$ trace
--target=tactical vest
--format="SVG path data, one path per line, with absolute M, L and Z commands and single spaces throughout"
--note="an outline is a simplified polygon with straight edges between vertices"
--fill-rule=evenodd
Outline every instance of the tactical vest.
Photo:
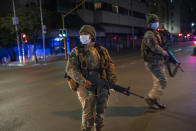
M 86 78 L 87 78 L 89 71 L 94 71 L 99 72 L 102 79 L 107 80 L 107 70 L 106 70 L 109 66 L 109 57 L 105 51 L 100 47 L 102 46 L 96 43 L 95 46 L 95 47 L 97 50 L 100 56 L 100 69 L 90 70 L 88 68 L 87 57 L 87 53 L 86 55 L 85 49 L 83 45 L 77 46 L 78 54 L 78 59 L 79 67 L 83 76 Z M 79 86 L 79 84 L 74 81 L 71 77 L 67 76 L 66 72 L 65 74 L 65 78 L 67 78 L 69 86 L 72 90 L 76 91 Z
M 148 46 L 145 45 L 145 41 L 143 38 L 141 48 L 141 54 L 142 52 L 141 56 L 143 57 L 144 61 L 148 62 L 149 60 L 148 56 L 149 57 L 153 57 L 151 56 L 158 55 L 152 51 L 151 50 Z M 154 30 L 149 29 L 146 31 L 151 31 L 154 35 L 159 43 L 161 44 L 161 40 L 162 41 L 160 36 L 158 36 L 152 31 Z
M 107 74 L 106 70 L 109 66 L 109 58 L 105 51 L 101 48 L 101 45 L 96 43 L 95 46 L 95 47 L 98 52 L 100 56 L 100 69 L 90 70 L 88 68 L 87 60 L 86 56 L 87 56 L 85 51 L 84 50 L 84 46 L 79 46 L 77 47 L 78 51 L 78 60 L 80 69 L 84 77 L 87 77 L 88 76 L 88 72 L 91 71 L 95 71 L 100 73 L 101 74 L 101 78 L 106 80 L 107 78 Z

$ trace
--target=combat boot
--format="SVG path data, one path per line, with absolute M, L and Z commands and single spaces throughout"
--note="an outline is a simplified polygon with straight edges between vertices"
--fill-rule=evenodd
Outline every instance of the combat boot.
M 153 101 L 156 106 L 160 108 L 158 109 L 165 109 L 166 107 L 166 105 L 159 103 L 157 99 L 153 99 L 155 100 Z
M 145 100 L 149 107 L 149 109 L 159 110 L 160 109 L 164 109 L 167 107 L 165 105 L 161 104 L 156 100 L 158 99 L 153 99 L 149 97 L 145 97 Z
M 96 126 L 95 131 L 102 131 L 102 127 L 97 127 Z

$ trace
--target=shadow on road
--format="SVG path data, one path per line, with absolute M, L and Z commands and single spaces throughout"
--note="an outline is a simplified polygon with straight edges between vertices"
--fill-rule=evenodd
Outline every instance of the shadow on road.
M 107 108 L 105 116 L 108 117 L 119 117 L 117 116 L 124 117 L 134 117 L 144 115 L 146 110 L 147 110 L 147 107 L 122 107 L 112 106 Z M 58 116 L 67 117 L 74 120 L 79 120 L 81 119 L 81 115 L 82 111 L 81 109 L 76 109 L 78 110 L 64 111 L 53 112 L 54 115 Z
M 130 117 L 134 117 L 144 115 L 146 110 L 147 110 L 147 107 L 136 107 L 130 106 L 126 107 L 128 106 L 123 107 L 111 106 L 113 107 L 108 107 L 108 109 L 106 111 L 106 117 L 114 117 L 121 116 Z
M 195 117 L 196 119 L 195 115 L 191 114 L 188 114 L 188 112 L 186 113 L 177 111 L 167 110 L 160 115 L 164 116 L 169 117 L 169 118 L 179 120 L 177 121 L 182 121 L 183 122 L 191 125 L 195 125 L 196 123 Z

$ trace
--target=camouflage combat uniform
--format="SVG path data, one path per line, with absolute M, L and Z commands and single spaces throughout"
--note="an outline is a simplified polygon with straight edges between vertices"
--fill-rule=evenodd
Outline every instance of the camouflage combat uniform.
M 80 54 L 78 47 L 74 48 L 69 55 L 68 62 L 67 61 L 66 71 L 71 78 L 76 82 L 78 83 L 77 94 L 82 106 L 82 123 L 81 127 L 83 131 L 91 130 L 95 123 L 95 130 L 100 131 L 101 131 L 101 129 L 104 125 L 103 121 L 104 117 L 104 113 L 107 105 L 109 92 L 108 88 L 103 88 L 95 93 L 96 92 L 89 91 L 85 86 L 86 79 L 89 73 L 97 76 L 98 78 L 107 79 L 114 83 L 117 81 L 115 73 L 114 66 L 108 52 L 104 47 L 100 46 L 103 52 L 106 57 L 107 65 L 105 72 L 105 73 L 99 71 L 100 68 L 101 70 L 101 57 L 97 49 L 94 42 L 92 42 L 84 46 L 85 58 L 85 60 L 83 60 L 87 65 L 86 67 L 88 71 L 87 74 L 81 69 Z
M 167 85 L 167 78 L 165 73 L 164 58 L 163 56 L 168 53 L 162 48 L 161 47 L 161 38 L 158 32 L 154 30 L 148 30 L 145 34 L 142 41 L 142 45 L 141 50 L 143 58 L 144 58 L 145 64 L 148 70 L 152 73 L 153 83 L 153 87 L 151 91 L 149 92 L 148 97 L 152 98 L 153 99 L 160 99 L 161 94 L 162 96 L 163 89 L 165 89 Z

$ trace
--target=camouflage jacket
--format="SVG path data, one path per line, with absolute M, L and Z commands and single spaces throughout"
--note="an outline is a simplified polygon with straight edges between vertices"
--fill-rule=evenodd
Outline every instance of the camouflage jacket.
M 84 86 L 86 81 L 86 79 L 80 67 L 79 60 L 78 51 L 78 47 L 74 47 L 69 55 L 66 67 L 66 71 L 69 76 L 70 77 L 81 86 Z M 99 69 L 101 65 L 100 64 L 100 55 L 95 47 L 95 43 L 93 42 L 89 44 L 85 47 L 85 53 L 87 60 L 87 64 L 88 70 L 94 70 Z M 103 51 L 107 56 L 109 60 L 109 63 L 107 69 L 106 67 L 107 73 L 107 77 L 111 82 L 115 83 L 117 80 L 116 74 L 115 71 L 114 64 L 112 62 L 111 57 L 110 57 L 108 52 L 105 48 L 101 46 L 101 48 Z
M 164 60 L 164 57 L 162 57 L 168 53 L 161 47 L 161 45 L 162 41 L 160 36 L 158 32 L 156 31 L 148 30 L 145 34 L 142 41 L 141 50 L 142 56 L 146 62 L 153 64 L 162 64 Z

